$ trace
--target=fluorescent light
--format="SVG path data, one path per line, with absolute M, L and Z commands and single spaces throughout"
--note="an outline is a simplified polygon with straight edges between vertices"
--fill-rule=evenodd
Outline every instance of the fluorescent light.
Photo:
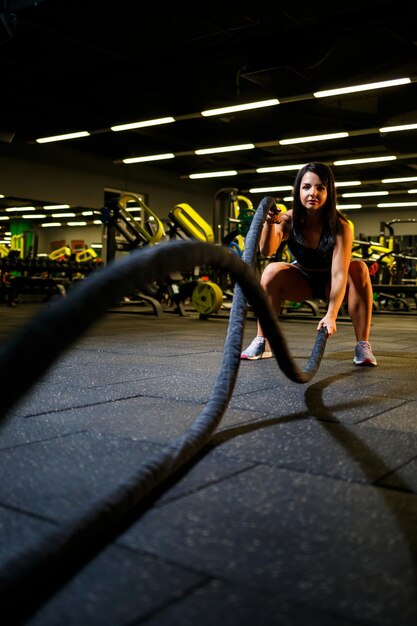
M 350 133 L 346 132 L 337 132 L 339 133 L 334 133 L 318 135 L 302 137 L 287 139 L 280 140 L 278 143 L 281 145 L 288 145 L 302 143 L 318 141 L 328 140 L 348 137 Z
M 35 207 L 31 206 L 27 206 L 23 207 L 10 207 L 5 209 L 6 212 L 15 212 L 30 211 L 34 211 L 36 210 Z
M 188 178 L 192 179 L 213 178 L 218 177 L 233 176 L 237 175 L 237 171 L 235 170 L 229 170 L 227 171 L 212 172 L 204 173 L 200 173 L 190 174 Z
M 40 225 L 43 227 L 60 227 L 62 224 L 59 222 L 51 222 L 49 223 L 44 223 Z
M 60 141 L 80 138 L 90 136 L 90 133 L 86 131 L 76 132 L 72 133 L 40 138 L 36 139 L 35 141 L 40 144 Z
M 87 224 L 87 222 L 83 221 L 78 221 L 76 222 L 67 222 L 67 226 L 86 226 Z
M 272 187 L 253 188 L 249 189 L 250 194 L 251 193 L 260 193 L 276 191 L 286 191 L 291 190 L 294 188 L 291 186 L 270 186 Z
M 398 131 L 413 130 L 417 129 L 417 124 L 408 124 L 404 125 L 401 125 L 379 128 L 379 132 L 383 133 L 396 132 Z
M 380 196 L 389 195 L 389 191 L 376 191 L 372 192 L 364 192 L 350 193 L 346 193 L 342 194 L 342 197 L 353 197 Z
M 22 219 L 43 219 L 47 216 L 44 214 L 24 214 L 23 216 L 22 214 Z
M 0 220 L 2 221 L 6 221 L 10 220 L 9 216 L 0 216 Z
M 382 178 L 381 183 L 389 183 L 406 182 L 410 182 L 417 181 L 417 176 L 410 176 L 412 177 L 407 177 L 391 178 L 383 179 Z
M 345 205 L 336 205 L 336 208 L 339 210 L 347 210 L 358 209 L 362 208 L 362 205 L 360 204 L 347 204 Z
M 76 215 L 76 214 L 71 212 L 69 213 L 54 213 L 50 216 L 54 218 L 69 217 L 75 217 Z
M 297 164 L 295 165 L 289 165 L 277 166 L 261 168 L 256 169 L 257 174 L 258 173 L 265 173 L 279 171 L 283 171 L 298 170 L 306 164 Z
M 279 99 L 269 99 L 267 100 L 261 101 L 219 108 L 202 111 L 201 115 L 205 117 L 224 114 L 241 111 L 267 107 L 270 106 L 274 106 L 279 104 Z
M 110 129 L 115 132 L 123 131 L 128 130 L 139 128 L 147 127 L 165 124 L 175 122 L 175 118 L 170 116 L 165 117 L 136 122 L 119 125 L 112 126 Z
M 83 211 L 81 214 L 84 216 L 89 216 L 93 215 L 93 211 Z
M 0 198 L 4 198 L 5 196 L 2 194 L 0 194 Z
M 284 202 L 290 202 L 294 200 L 294 197 L 292 196 L 287 196 L 283 198 Z
M 243 150 L 247 150 L 255 148 L 255 144 L 249 143 L 248 144 L 244 144 L 214 148 L 202 149 L 195 150 L 194 153 L 197 155 L 202 155 L 218 153 L 229 152 Z
M 143 162 L 151 161 L 155 161 L 168 159 L 175 158 L 175 155 L 172 153 L 166 153 L 164 154 L 160 154 L 129 158 L 123 159 L 123 163 L 128 164 Z
M 392 203 L 383 203 L 377 204 L 377 207 L 381 208 L 394 207 L 400 207 L 417 206 L 417 202 L 394 202 Z
M 417 193 L 417 189 L 411 189 L 406 193 Z
M 333 164 L 334 166 L 347 165 L 355 164 L 370 163 L 388 161 L 396 160 L 398 158 L 393 155 L 389 155 L 391 156 L 377 157 L 361 158 L 357 159 L 343 160 L 334 161 Z
M 339 187 L 358 186 L 362 184 L 362 182 L 360 181 L 344 181 L 340 182 L 335 182 L 335 187 Z
M 411 83 L 411 78 L 400 78 L 402 79 L 397 79 L 358 85 L 320 91 L 313 93 L 314 97 L 319 98 L 332 96 L 358 92 L 371 90 L 407 84 Z
M 93 224 L 97 225 L 101 225 L 104 223 L 100 220 L 95 220 L 94 219 Z
M 70 207 L 70 205 L 66 204 L 57 204 L 59 205 L 55 205 L 43 206 L 44 211 L 45 210 L 52 210 L 65 209 L 69 209 Z
M 92 243 L 90 247 L 94 249 L 101 249 L 103 248 L 103 244 L 99 243 Z

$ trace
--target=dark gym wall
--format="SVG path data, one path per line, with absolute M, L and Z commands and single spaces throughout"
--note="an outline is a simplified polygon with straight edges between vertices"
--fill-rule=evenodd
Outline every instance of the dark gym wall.
M 32 145 L 26 146 L 7 145 L 7 149 L 0 144 L 0 193 L 29 199 L 69 204 L 91 208 L 100 208 L 103 203 L 104 188 L 111 188 L 133 190 L 148 194 L 150 208 L 161 218 L 165 218 L 174 204 L 187 202 L 205 219 L 211 224 L 212 211 L 214 195 L 218 188 L 218 182 L 214 182 L 184 180 L 148 166 L 129 166 L 111 163 L 98 157 L 89 157 L 74 150 L 55 145 L 45 146 Z
M 32 145 L 19 145 L 14 142 L 6 146 L 0 143 L 0 193 L 36 200 L 67 203 L 90 208 L 100 208 L 103 203 L 104 188 L 111 188 L 141 192 L 149 195 L 149 207 L 163 220 L 175 204 L 185 202 L 189 204 L 211 225 L 212 221 L 214 198 L 217 191 L 225 186 L 233 186 L 233 179 L 202 181 L 184 180 L 153 167 L 143 165 L 137 166 L 128 166 L 110 163 L 106 160 L 98 157 L 89 157 L 77 151 L 57 144 L 44 146 Z M 417 218 L 417 211 L 412 208 L 404 210 L 393 209 L 381 211 L 374 209 L 367 211 L 349 211 L 349 217 L 355 224 L 355 235 L 362 233 L 372 238 L 380 233 L 380 222 L 395 219 Z M 395 235 L 417 235 L 417 222 L 395 225 Z M 263 196 L 252 195 L 251 199 L 255 208 Z

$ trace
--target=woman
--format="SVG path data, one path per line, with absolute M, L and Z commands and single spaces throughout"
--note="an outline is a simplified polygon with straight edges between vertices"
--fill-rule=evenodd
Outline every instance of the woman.
M 369 339 L 372 312 L 373 294 L 367 265 L 361 260 L 351 260 L 353 234 L 348 222 L 336 208 L 336 195 L 333 173 L 326 165 L 319 163 L 308 163 L 300 169 L 295 181 L 293 208 L 282 214 L 275 208 L 269 210 L 261 233 L 260 250 L 264 256 L 271 256 L 276 252 L 282 241 L 286 241 L 295 261 L 291 263 L 283 262 L 273 262 L 267 265 L 261 277 L 261 283 L 275 312 L 279 316 L 282 299 L 298 302 L 316 298 L 328 300 L 327 311 L 316 329 L 327 328 L 329 338 L 336 332 L 336 320 L 340 307 L 346 298 L 357 341 L 354 354 L 354 364 L 359 365 L 376 366 L 377 362 L 373 354 Z M 242 359 L 256 360 L 273 356 L 258 322 L 257 336 L 241 355 Z

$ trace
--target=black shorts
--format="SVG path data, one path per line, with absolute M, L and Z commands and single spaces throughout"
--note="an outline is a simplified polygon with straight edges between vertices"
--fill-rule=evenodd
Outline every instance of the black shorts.
M 307 280 L 312 290 L 312 299 L 328 299 L 327 288 L 330 282 L 331 276 L 331 269 L 323 270 L 308 270 L 300 266 L 295 260 L 292 265 L 296 267 Z

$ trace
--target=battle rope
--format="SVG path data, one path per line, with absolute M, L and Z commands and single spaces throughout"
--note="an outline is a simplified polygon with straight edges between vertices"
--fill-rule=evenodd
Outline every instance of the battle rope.
M 245 253 L 242 261 L 225 247 L 192 241 L 173 241 L 133 251 L 129 256 L 91 274 L 69 292 L 68 297 L 45 308 L 0 348 L 0 379 L 6 392 L 0 396 L 0 416 L 4 416 L 65 349 L 126 293 L 131 293 L 142 285 L 167 277 L 171 272 L 190 270 L 197 265 L 212 266 L 229 273 L 236 282 L 221 367 L 208 402 L 189 430 L 142 465 L 136 473 L 96 505 L 95 509 L 47 537 L 35 547 L 9 561 L 0 573 L 0 595 L 2 610 L 9 606 L 16 618 L 28 614 L 41 604 L 85 562 L 87 556 L 103 548 L 115 532 L 152 492 L 193 458 L 202 448 L 218 425 L 232 395 L 240 362 L 245 315 L 249 301 L 262 325 L 280 367 L 287 377 L 298 383 L 306 383 L 313 377 L 323 356 L 327 335 L 324 330 L 319 331 L 311 356 L 305 368 L 300 370 L 293 359 L 253 267 L 263 222 L 273 199 L 264 197 L 257 209 L 245 241 Z M 36 364 L 31 358 L 36 354 Z

